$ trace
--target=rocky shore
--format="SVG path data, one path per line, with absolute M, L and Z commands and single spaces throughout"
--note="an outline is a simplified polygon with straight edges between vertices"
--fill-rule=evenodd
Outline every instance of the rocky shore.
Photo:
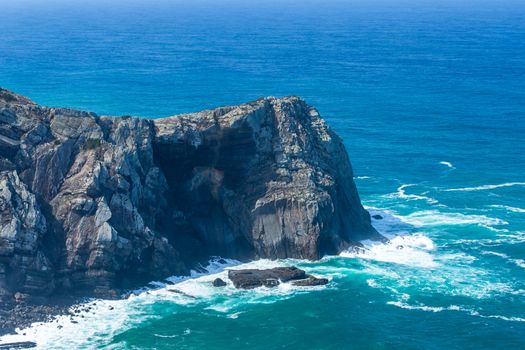
M 23 319 L 25 304 L 42 308 L 42 315 L 49 314 L 44 305 L 57 298 L 71 299 L 89 296 L 116 298 L 125 290 L 173 275 L 184 275 L 197 264 L 215 255 L 245 261 L 261 258 L 292 258 L 315 259 L 347 249 L 363 239 L 382 239 L 371 225 L 369 213 L 362 207 L 354 182 L 351 165 L 341 139 L 326 125 L 316 110 L 297 97 L 263 98 L 250 103 L 158 119 L 101 116 L 88 112 L 40 106 L 24 97 L 0 88 L 0 304 L 4 310 L 4 327 L 11 327 L 10 319 Z
M 52 320 L 57 316 L 71 314 L 70 308 L 81 300 L 72 299 L 65 297 L 56 297 L 54 298 L 48 298 L 40 304 L 36 303 L 28 303 L 19 301 L 10 303 L 4 303 L 0 309 L 0 336 L 6 334 L 13 333 L 16 328 L 24 329 L 36 322 L 47 322 Z M 0 343 L 0 348 L 1 350 L 4 344 Z

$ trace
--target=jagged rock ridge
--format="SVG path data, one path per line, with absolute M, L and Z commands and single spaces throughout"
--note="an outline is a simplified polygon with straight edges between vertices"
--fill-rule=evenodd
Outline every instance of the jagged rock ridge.
M 245 260 L 259 258 L 301 258 L 314 259 L 341 251 L 361 239 L 380 237 L 371 225 L 368 212 L 362 208 L 353 179 L 352 169 L 342 142 L 320 117 L 316 110 L 297 97 L 267 98 L 241 105 L 159 119 L 101 116 L 69 109 L 42 107 L 19 95 L 0 88 L 0 294 L 6 299 L 15 295 L 44 296 L 58 292 L 83 295 L 114 296 L 123 289 L 173 274 L 184 274 L 197 262 L 213 255 Z

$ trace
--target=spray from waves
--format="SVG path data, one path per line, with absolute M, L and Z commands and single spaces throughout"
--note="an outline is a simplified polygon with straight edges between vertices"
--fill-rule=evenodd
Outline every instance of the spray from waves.
M 446 166 L 450 169 L 454 170 L 455 169 L 456 169 L 453 164 L 447 161 L 440 161 L 439 164 Z
M 425 201 L 429 204 L 437 204 L 439 203 L 436 199 L 426 196 L 419 194 L 420 195 L 414 194 L 407 194 L 405 189 L 410 188 L 408 187 L 416 186 L 416 184 L 404 184 L 397 188 L 396 192 L 385 195 L 385 197 L 390 198 L 399 198 L 407 200 L 421 200 Z
M 507 225 L 506 221 L 481 215 L 469 215 L 457 213 L 446 213 L 435 210 L 418 211 L 404 216 L 399 215 L 392 211 L 384 211 L 371 207 L 366 207 L 373 217 L 381 216 L 381 220 L 373 220 L 374 227 L 383 235 L 389 239 L 388 244 L 371 241 L 363 241 L 363 249 L 355 249 L 343 252 L 339 255 L 343 257 L 358 258 L 426 268 L 437 268 L 441 264 L 433 257 L 432 252 L 436 250 L 436 246 L 432 240 L 420 232 L 416 228 L 458 225 L 475 225 L 490 228 L 494 225 Z
M 344 251 L 338 256 L 349 258 L 357 258 L 406 265 L 424 268 L 436 268 L 441 265 L 434 260 L 433 256 L 428 252 L 435 249 L 433 241 L 422 235 L 408 235 L 404 236 L 398 236 L 391 239 L 386 244 L 369 241 L 362 242 L 365 248 L 352 251 Z
M 461 251 L 447 249 L 447 244 L 438 247 L 431 238 L 426 236 L 424 232 L 418 231 L 421 227 L 429 226 L 433 227 L 453 225 L 477 225 L 481 223 L 494 224 L 503 224 L 501 220 L 480 216 L 476 216 L 453 213 L 441 213 L 437 211 L 417 212 L 403 217 L 392 211 L 379 211 L 374 208 L 367 208 L 373 215 L 381 215 L 383 220 L 373 220 L 373 224 L 380 233 L 389 238 L 389 242 L 385 244 L 365 241 L 362 249 L 355 249 L 341 253 L 339 257 L 357 259 L 364 268 L 360 272 L 374 277 L 367 280 L 368 285 L 372 288 L 380 289 L 396 297 L 407 295 L 411 290 L 415 289 L 439 295 L 468 297 L 474 299 L 487 299 L 515 292 L 515 286 L 502 276 L 483 266 L 477 266 L 477 258 Z
M 452 305 L 445 307 L 432 306 L 422 305 L 411 305 L 407 303 L 399 301 L 390 301 L 386 304 L 395 306 L 403 309 L 412 310 L 416 310 L 436 313 L 446 311 L 457 311 L 464 312 L 476 317 L 500 319 L 501 320 L 513 322 L 525 322 L 525 318 L 517 317 L 510 316 L 510 317 L 499 315 L 484 315 L 480 313 L 480 312 L 470 308 L 466 308 L 456 305 Z
M 419 233 L 415 232 L 410 224 L 404 221 L 392 211 L 385 210 L 381 210 L 371 207 L 365 207 L 373 217 L 381 217 L 381 220 L 373 220 L 372 224 L 379 232 L 389 240 L 387 243 L 383 243 L 374 241 L 362 241 L 363 247 L 359 249 L 353 249 L 339 253 L 340 257 L 379 261 L 425 268 L 434 268 L 440 266 L 434 260 L 430 252 L 435 249 L 434 242 L 429 238 Z
M 504 209 L 510 212 L 519 213 L 525 213 L 525 209 L 510 206 L 502 205 L 490 205 L 489 207 L 493 208 L 497 208 Z
M 13 342 L 32 341 L 37 343 L 37 349 L 52 349 L 105 348 L 115 336 L 146 321 L 161 317 L 154 311 L 153 306 L 163 303 L 175 313 L 181 307 L 202 304 L 204 308 L 225 314 L 229 318 L 237 318 L 242 313 L 236 309 L 247 303 L 270 303 L 289 298 L 295 295 L 325 289 L 325 286 L 305 287 L 294 286 L 290 283 L 282 283 L 274 288 L 261 287 L 250 290 L 237 290 L 227 276 L 227 270 L 231 268 L 269 268 L 288 265 L 288 261 L 280 261 L 260 260 L 244 264 L 234 260 L 215 258 L 205 268 L 206 272 L 191 271 L 191 276 L 177 276 L 167 279 L 169 283 L 157 282 L 149 284 L 153 287 L 134 290 L 127 299 L 115 300 L 91 300 L 77 307 L 82 311 L 73 315 L 58 316 L 54 321 L 34 324 L 27 329 L 17 329 L 17 333 L 0 337 L 0 342 Z M 221 278 L 228 283 L 225 287 L 217 288 L 212 286 L 212 281 L 216 278 Z
M 486 185 L 484 185 L 475 187 L 455 188 L 442 190 L 447 192 L 466 191 L 479 191 L 488 190 L 506 187 L 521 186 L 525 186 L 525 182 L 511 182 L 507 183 Z

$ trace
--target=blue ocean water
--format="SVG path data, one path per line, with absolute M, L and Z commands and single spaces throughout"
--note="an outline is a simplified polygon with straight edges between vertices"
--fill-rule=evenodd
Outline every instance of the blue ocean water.
M 276 349 L 492 349 L 525 348 L 525 64 L 525 4 L 521 1 L 345 1 L 341 0 L 269 1 L 153 1 L 107 2 L 0 0 L 0 85 L 30 97 L 38 103 L 91 110 L 101 114 L 158 117 L 249 101 L 262 96 L 299 95 L 316 108 L 345 141 L 356 174 L 355 180 L 365 205 L 385 218 L 374 222 L 379 230 L 393 239 L 389 245 L 370 245 L 362 254 L 345 253 L 318 261 L 258 261 L 250 265 L 263 266 L 293 264 L 332 280 L 327 288 L 301 289 L 283 285 L 276 290 L 237 291 L 230 287 L 217 291 L 208 285 L 214 275 L 174 278 L 177 288 L 197 298 L 169 292 L 165 285 L 126 301 L 97 301 L 97 313 L 85 315 L 78 323 L 44 324 L 23 332 L 43 349 Z M 224 267 L 213 263 L 209 271 L 221 274 Z

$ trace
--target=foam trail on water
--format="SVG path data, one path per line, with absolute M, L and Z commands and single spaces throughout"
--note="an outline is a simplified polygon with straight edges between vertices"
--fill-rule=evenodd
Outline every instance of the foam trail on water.
M 511 257 L 506 254 L 492 251 L 485 251 L 481 253 L 484 255 L 490 255 L 497 256 L 504 259 L 504 260 L 508 261 L 521 268 L 525 268 L 525 260 L 521 259 L 516 259 Z
M 398 301 L 390 301 L 386 303 L 388 304 L 386 305 L 392 305 L 401 308 L 411 310 L 418 310 L 432 312 L 440 312 L 448 310 L 454 311 L 458 311 L 462 309 L 459 306 L 455 305 L 451 305 L 447 307 L 440 307 L 421 305 L 410 305 L 406 303 Z
M 511 316 L 493 315 L 484 315 L 477 311 L 469 308 L 465 308 L 457 305 L 451 305 L 447 307 L 441 307 L 422 305 L 411 305 L 404 302 L 398 301 L 390 301 L 386 304 L 395 306 L 403 309 L 412 310 L 416 310 L 436 313 L 446 311 L 457 311 L 464 312 L 476 317 L 500 319 L 501 320 L 513 322 L 525 322 L 525 318 Z
M 471 224 L 486 227 L 490 227 L 494 225 L 507 225 L 507 222 L 498 218 L 494 218 L 482 215 L 472 215 L 448 212 L 441 212 L 437 210 L 426 210 L 422 211 L 417 211 L 408 215 L 401 217 L 403 221 L 418 227 L 429 226 L 452 225 L 467 225 Z
M 451 169 L 456 169 L 453 165 L 453 164 L 447 161 L 440 161 L 439 164 L 444 165 Z
M 525 213 L 525 209 L 521 208 L 504 205 L 491 205 L 488 207 L 495 208 L 499 208 L 504 209 L 510 212 L 521 213 Z
M 445 189 L 444 191 L 448 192 L 461 191 L 478 191 L 495 189 L 505 187 L 521 186 L 525 186 L 525 182 L 508 182 L 510 183 L 497 184 L 485 185 L 474 187 L 457 188 L 449 189 Z
M 398 187 L 396 192 L 387 195 L 384 197 L 391 198 L 401 198 L 407 200 L 423 200 L 430 204 L 437 204 L 439 203 L 436 199 L 422 195 L 412 194 L 407 194 L 405 190 L 407 188 L 412 187 L 417 185 L 415 184 L 404 184 L 399 187 Z

